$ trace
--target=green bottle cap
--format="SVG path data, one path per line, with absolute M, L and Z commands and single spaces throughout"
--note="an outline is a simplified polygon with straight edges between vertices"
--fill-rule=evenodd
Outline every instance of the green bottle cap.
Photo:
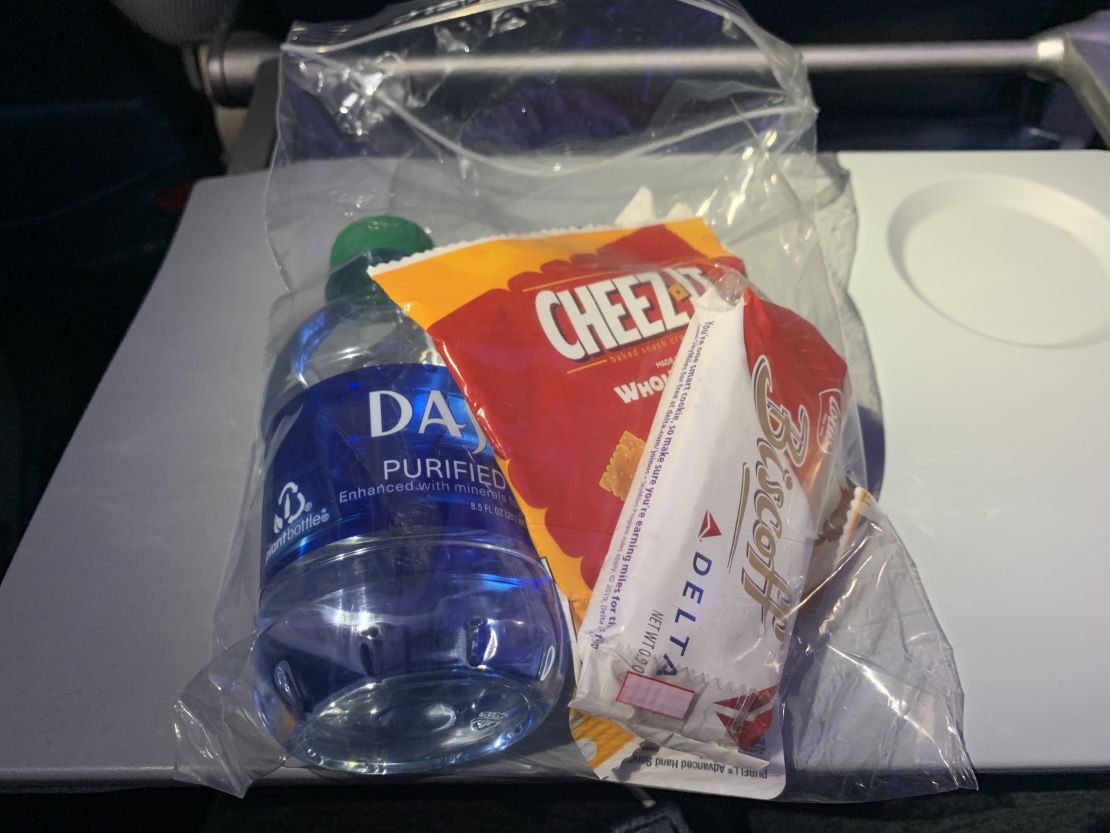
M 369 270 L 373 265 L 399 259 L 432 248 L 434 243 L 421 227 L 411 221 L 391 215 L 377 215 L 353 221 L 337 235 L 330 253 L 329 264 L 331 273 L 326 290 L 327 300 L 349 295 L 385 296 L 369 275 Z

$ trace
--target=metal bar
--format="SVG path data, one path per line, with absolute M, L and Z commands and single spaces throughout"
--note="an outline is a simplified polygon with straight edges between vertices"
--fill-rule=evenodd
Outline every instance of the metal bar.
M 261 65 L 257 71 L 253 93 L 250 98 L 245 119 L 230 152 L 227 167 L 227 174 L 233 174 L 265 169 L 270 163 L 276 138 L 276 128 L 274 114 L 277 110 L 279 66 L 278 58 L 272 58 Z
M 769 69 L 767 57 L 758 50 L 750 48 L 705 48 L 701 49 L 635 50 L 599 50 L 574 53 L 531 53 L 487 55 L 440 56 L 429 58 L 409 58 L 395 62 L 381 62 L 392 76 L 449 74 L 462 76 L 510 74 L 521 75 L 617 75 L 632 72 L 661 69 L 706 74 L 728 74 Z M 953 72 L 981 71 L 998 72 L 1024 72 L 1045 69 L 1046 51 L 1035 41 L 1002 41 L 941 44 L 920 43 L 838 46 L 806 46 L 800 48 L 810 73 L 845 72 L 936 71 Z
M 1027 41 L 944 43 L 915 43 L 839 46 L 804 46 L 799 49 L 811 74 L 921 72 L 970 73 L 974 72 L 1025 73 L 1066 82 L 1075 92 L 1104 140 L 1110 145 L 1110 11 Z M 770 71 L 770 64 L 765 54 L 753 48 L 715 49 L 603 50 L 572 53 L 532 53 L 489 55 L 440 56 L 383 63 L 380 68 L 393 76 L 448 74 L 461 76 L 504 75 L 619 75 L 631 72 L 668 70 L 703 75 L 730 75 Z
M 1057 32 L 1063 44 L 1056 74 L 1062 80 L 1069 85 L 1084 108 L 1105 144 L 1110 148 L 1110 10 L 1097 13 L 1083 21 L 1063 27 Z
M 866 73 L 877 72 L 928 71 L 958 72 L 975 71 L 1006 72 L 1025 72 L 1041 67 L 1042 56 L 1035 41 L 1012 41 L 953 43 L 944 44 L 920 43 L 838 46 L 812 46 L 800 48 L 808 70 L 814 73 L 851 72 Z
M 1029 40 L 950 43 L 918 43 L 824 46 L 802 46 L 800 50 L 811 74 L 930 72 L 961 73 L 1029 73 L 1047 80 L 1062 80 L 1073 89 L 1104 140 L 1110 145 L 1110 10 Z M 422 57 L 380 62 L 379 67 L 392 76 L 442 75 L 474 76 L 507 74 L 522 75 L 618 75 L 636 71 L 666 70 L 713 76 L 767 71 L 771 68 L 766 56 L 754 48 L 585 51 Z M 254 85 L 254 74 L 267 57 L 276 56 L 276 47 L 250 39 L 249 49 L 224 49 L 209 59 L 209 77 L 223 81 L 221 86 L 211 85 L 215 97 L 241 100 Z

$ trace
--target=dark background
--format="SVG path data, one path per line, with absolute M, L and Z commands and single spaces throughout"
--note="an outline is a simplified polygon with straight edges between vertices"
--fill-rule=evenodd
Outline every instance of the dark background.
M 157 831 L 161 833 L 355 833 L 381 831 L 408 833 L 531 833 L 710 833 L 718 830 L 733 833 L 961 833 L 1041 833 L 1045 831 L 1110 832 L 1110 792 L 1101 776 L 1043 775 L 984 778 L 980 790 L 867 805 L 789 805 L 653 790 L 650 795 L 659 803 L 650 810 L 624 788 L 588 782 L 452 786 L 279 788 L 259 786 L 241 800 L 190 788 L 116 792 L 97 795 L 0 795 L 0 827 L 5 833 Z

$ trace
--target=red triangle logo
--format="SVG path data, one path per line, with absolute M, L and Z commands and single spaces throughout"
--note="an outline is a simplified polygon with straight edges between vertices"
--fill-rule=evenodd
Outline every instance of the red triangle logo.
M 721 532 L 715 520 L 708 509 L 704 514 L 698 536 L 699 540 L 709 537 L 721 536 Z

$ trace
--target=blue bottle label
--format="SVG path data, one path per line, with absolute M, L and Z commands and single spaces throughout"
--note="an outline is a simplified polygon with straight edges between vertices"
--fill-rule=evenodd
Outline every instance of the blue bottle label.
M 270 430 L 266 450 L 271 459 L 265 477 L 262 508 L 263 581 L 325 544 L 350 537 L 465 530 L 505 537 L 525 553 L 531 549 L 523 518 L 489 445 L 446 367 L 406 364 L 363 368 L 332 377 L 309 388 L 279 411 Z

